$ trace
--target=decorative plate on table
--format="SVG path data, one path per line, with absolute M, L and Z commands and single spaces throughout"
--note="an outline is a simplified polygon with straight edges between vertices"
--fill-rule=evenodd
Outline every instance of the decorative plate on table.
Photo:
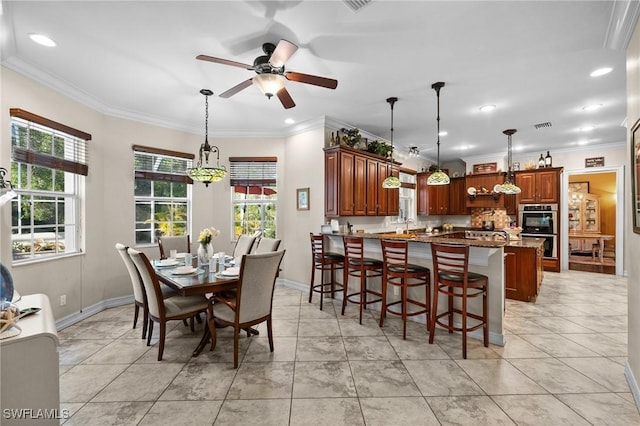
M 181 266 L 176 268 L 172 271 L 173 276 L 174 275 L 188 275 L 196 273 L 198 269 L 193 267 L 187 266 Z
M 156 266 L 159 267 L 170 267 L 175 266 L 181 264 L 175 259 L 164 259 L 156 262 Z

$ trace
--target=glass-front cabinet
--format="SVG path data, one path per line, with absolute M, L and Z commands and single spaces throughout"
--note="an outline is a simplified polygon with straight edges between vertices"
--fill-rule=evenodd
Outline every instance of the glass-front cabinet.
M 600 196 L 598 195 L 587 193 L 569 192 L 568 197 L 569 208 L 568 213 L 569 232 L 587 232 L 600 233 Z

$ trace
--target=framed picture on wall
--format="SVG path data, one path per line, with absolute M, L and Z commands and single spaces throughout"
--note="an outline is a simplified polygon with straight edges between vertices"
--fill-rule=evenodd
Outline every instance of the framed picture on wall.
M 571 182 L 568 184 L 568 188 L 569 192 L 574 192 L 589 193 L 589 183 L 588 181 L 586 182 Z
M 631 129 L 631 191 L 632 199 L 631 201 L 633 221 L 633 232 L 640 234 L 640 119 L 638 119 Z
M 297 210 L 309 210 L 309 188 L 301 188 L 297 189 L 297 198 L 296 196 L 297 204 Z

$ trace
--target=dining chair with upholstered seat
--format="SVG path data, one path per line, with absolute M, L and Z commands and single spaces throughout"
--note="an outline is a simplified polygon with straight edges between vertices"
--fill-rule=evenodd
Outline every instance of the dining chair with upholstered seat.
M 216 347 L 216 333 L 214 324 L 221 327 L 230 326 L 234 327 L 234 368 L 238 367 L 239 334 L 241 330 L 266 321 L 270 351 L 274 352 L 272 325 L 272 301 L 276 278 L 285 250 L 257 254 L 244 255 L 241 263 L 238 288 L 232 297 L 221 295 L 213 295 L 213 303 L 209 305 L 210 328 L 212 337 L 211 350 Z
M 252 248 L 257 237 L 256 236 L 240 235 L 237 240 L 234 248 L 233 255 L 233 259 L 240 257 L 245 254 L 249 254 Z
M 147 346 L 149 346 L 151 341 L 153 330 L 153 322 L 159 323 L 160 329 L 158 357 L 158 361 L 162 361 L 166 334 L 166 322 L 173 320 L 184 320 L 191 318 L 203 312 L 207 312 L 209 302 L 203 295 L 193 296 L 177 296 L 164 299 L 160 287 L 160 283 L 156 274 L 149 260 L 145 254 L 129 247 L 128 252 L 140 275 L 147 296 L 148 316 L 148 325 Z
M 262 237 L 257 240 L 254 244 L 254 246 L 252 250 L 252 254 L 261 253 L 265 253 L 270 252 L 277 251 L 281 243 L 280 239 L 269 238 L 267 237 Z
M 179 253 L 191 253 L 191 244 L 189 235 L 183 235 L 179 236 L 164 236 L 158 238 L 158 245 L 160 253 L 160 258 L 165 259 L 169 257 L 171 250 L 175 250 Z
M 134 294 L 134 303 L 135 307 L 134 312 L 133 328 L 135 329 L 139 315 L 139 311 L 142 307 L 143 312 L 142 339 L 144 339 L 146 335 L 148 319 L 147 296 L 139 273 L 128 252 L 127 251 L 128 247 L 120 243 L 116 243 L 115 247 L 122 258 L 130 277 Z M 160 289 L 163 298 L 166 298 L 176 296 L 177 292 L 164 284 L 160 284 Z

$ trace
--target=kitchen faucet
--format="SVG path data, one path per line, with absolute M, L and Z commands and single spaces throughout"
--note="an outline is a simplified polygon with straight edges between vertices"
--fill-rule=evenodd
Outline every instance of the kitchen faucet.
M 408 218 L 406 219 L 405 220 L 406 228 L 406 232 L 404 233 L 408 234 L 409 232 L 409 223 L 413 223 L 413 224 L 417 223 L 413 220 L 414 219 Z
M 510 234 L 508 231 L 504 230 L 497 230 L 493 231 L 494 236 L 495 234 L 499 234 L 503 236 L 507 244 L 510 242 Z

